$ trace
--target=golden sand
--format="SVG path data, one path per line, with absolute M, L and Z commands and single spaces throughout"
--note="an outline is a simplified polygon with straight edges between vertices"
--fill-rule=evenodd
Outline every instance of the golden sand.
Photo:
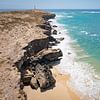
M 32 90 L 31 87 L 25 87 L 24 90 L 27 94 L 28 100 L 80 100 L 80 97 L 77 95 L 76 94 L 72 89 L 71 90 L 68 84 L 67 84 L 70 78 L 70 76 L 64 75 L 59 72 L 56 68 L 53 68 L 52 71 L 54 76 L 56 80 L 56 84 L 54 88 L 51 89 L 44 92 L 42 92 L 38 89 L 39 90 Z

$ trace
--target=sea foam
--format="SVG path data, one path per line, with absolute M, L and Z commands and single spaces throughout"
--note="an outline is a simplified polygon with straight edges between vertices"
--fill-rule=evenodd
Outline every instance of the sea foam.
M 100 11 L 82 11 L 82 13 L 93 14 L 94 13 L 98 13 L 99 15 Z
M 58 17 L 56 19 L 52 20 L 53 22 L 51 24 L 59 26 L 55 29 L 57 29 L 58 33 L 61 32 L 61 34 L 55 36 L 56 38 L 63 37 L 64 37 L 64 39 L 61 43 L 56 46 L 52 47 L 55 48 L 59 48 L 61 49 L 63 53 L 63 57 L 60 64 L 58 66 L 62 73 L 69 74 L 71 77 L 69 84 L 77 91 L 78 94 L 80 92 L 83 96 L 80 98 L 83 100 L 100 100 L 100 76 L 96 74 L 95 75 L 95 71 L 94 67 L 89 64 L 85 62 L 80 61 L 76 61 L 77 55 L 75 51 L 71 46 L 71 44 L 75 42 L 75 41 L 71 39 L 71 38 L 68 34 L 68 30 L 66 28 L 65 29 L 63 24 L 59 24 L 57 21 Z M 67 53 L 71 52 L 70 53 L 70 54 Z M 84 32 L 86 33 L 85 30 Z

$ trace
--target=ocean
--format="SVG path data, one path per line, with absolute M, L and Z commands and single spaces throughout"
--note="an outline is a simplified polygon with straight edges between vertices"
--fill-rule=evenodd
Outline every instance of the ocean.
M 54 19 L 52 24 L 55 25 L 55 24 L 59 27 L 55 28 L 58 30 L 58 34 L 60 32 L 62 33 L 56 36 L 55 35 L 53 36 L 58 38 L 60 37 L 64 37 L 65 39 L 56 47 L 59 48 L 63 51 L 63 57 L 59 66 L 59 68 L 63 73 L 68 74 L 71 76 L 71 79 L 69 84 L 79 93 L 81 93 L 86 97 L 85 100 L 100 100 L 100 10 L 67 10 L 63 9 L 65 10 L 47 10 L 56 14 L 56 18 Z M 55 46 L 54 48 L 56 48 Z
M 90 64 L 93 65 L 96 70 L 96 71 L 100 72 L 100 10 L 56 10 L 52 12 L 56 13 L 57 17 L 58 17 L 57 22 L 61 24 L 63 24 L 64 28 L 67 29 L 69 35 L 74 41 L 75 39 L 76 44 L 79 44 L 79 47 L 82 48 L 83 51 L 82 52 L 80 51 L 77 52 L 79 56 L 79 61 L 80 59 L 84 61 L 85 61 Z M 75 45 L 74 46 L 75 48 Z

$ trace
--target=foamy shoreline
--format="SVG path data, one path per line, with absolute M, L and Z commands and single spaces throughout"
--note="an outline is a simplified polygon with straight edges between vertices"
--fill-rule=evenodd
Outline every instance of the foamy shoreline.
M 99 100 L 100 98 L 100 91 L 99 86 L 100 88 L 99 80 L 96 80 L 95 76 L 96 76 L 94 71 L 93 67 L 92 67 L 88 64 L 83 62 L 79 62 L 75 61 L 77 56 L 76 52 L 74 50 L 71 46 L 71 43 L 74 42 L 70 37 L 70 36 L 65 33 L 68 33 L 66 29 L 60 24 L 56 22 L 57 18 L 53 20 L 49 20 L 52 21 L 51 24 L 52 25 L 56 25 L 59 27 L 55 28 L 58 32 L 58 33 L 61 32 L 61 34 L 56 35 L 52 35 L 56 38 L 64 37 L 64 39 L 61 43 L 56 46 L 52 47 L 55 48 L 60 48 L 62 50 L 63 54 L 63 59 L 62 59 L 60 64 L 58 66 L 59 70 L 60 68 L 61 73 L 68 74 L 72 77 L 71 78 L 70 80 L 69 87 L 70 85 L 72 89 L 73 88 L 78 95 L 82 94 L 81 97 L 82 95 L 81 99 L 84 100 L 95 100 L 95 99 Z

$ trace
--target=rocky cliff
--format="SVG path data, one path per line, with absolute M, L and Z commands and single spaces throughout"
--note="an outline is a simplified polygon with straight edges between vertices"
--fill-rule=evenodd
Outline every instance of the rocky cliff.
M 43 91 L 48 88 L 55 85 L 55 79 L 53 78 L 51 70 L 52 66 L 51 62 L 55 62 L 56 61 L 61 59 L 59 57 L 63 56 L 61 50 L 55 50 L 51 49 L 52 43 L 55 45 L 57 42 L 57 40 L 52 37 L 51 36 L 52 33 L 51 32 L 52 28 L 48 20 L 55 17 L 55 14 L 51 14 L 43 11 L 37 10 L 31 10 L 29 11 L 17 11 L 0 13 L 0 98 L 6 100 L 4 99 L 11 100 L 23 100 L 27 99 L 27 95 L 23 90 L 24 86 L 30 85 L 33 88 L 31 89 L 35 89 L 40 88 L 42 92 Z

